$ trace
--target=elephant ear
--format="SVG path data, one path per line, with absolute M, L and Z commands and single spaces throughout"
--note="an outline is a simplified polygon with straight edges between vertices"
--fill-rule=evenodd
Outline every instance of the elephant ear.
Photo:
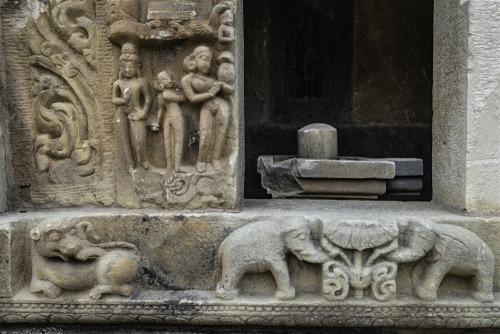
M 443 255 L 444 254 L 449 241 L 449 238 L 443 235 L 440 231 L 433 227 L 433 231 L 436 235 L 436 242 L 432 251 L 427 254 L 426 259 L 429 262 L 435 262 L 439 260 Z

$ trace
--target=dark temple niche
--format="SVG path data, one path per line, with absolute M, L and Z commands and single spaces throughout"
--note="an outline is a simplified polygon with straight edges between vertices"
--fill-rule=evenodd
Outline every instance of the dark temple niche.
M 419 196 L 394 197 L 386 196 L 382 199 L 430 200 L 432 196 L 431 177 L 432 155 L 432 47 L 433 1 L 398 1 L 296 0 L 292 1 L 275 0 L 271 1 L 248 1 L 244 2 L 245 22 L 245 95 L 246 153 L 245 198 L 271 198 L 261 184 L 261 178 L 257 171 L 257 158 L 262 155 L 297 155 L 297 130 L 312 123 L 326 123 L 338 129 L 339 156 L 354 156 L 372 158 L 422 158 L 424 165 L 423 188 Z

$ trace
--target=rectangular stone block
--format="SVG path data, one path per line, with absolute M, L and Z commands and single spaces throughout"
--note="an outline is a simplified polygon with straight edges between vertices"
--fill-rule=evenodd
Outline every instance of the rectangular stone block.
M 359 194 L 367 196 L 374 196 L 383 195 L 386 191 L 386 180 L 367 180 L 351 179 L 347 180 L 317 179 L 309 179 L 297 178 L 297 181 L 305 192 L 312 196 L 315 194 L 327 194 L 338 195 L 340 198 L 343 195 L 355 195 Z
M 388 161 L 366 161 L 344 160 L 324 160 L 302 159 L 294 159 L 295 167 L 299 177 L 306 178 L 324 178 L 347 179 L 393 179 L 395 175 L 395 163 Z
M 395 163 L 395 177 L 402 176 L 423 176 L 423 160 L 415 158 L 377 158 L 355 157 L 339 157 L 339 159 L 351 160 L 360 161 L 387 161 Z
M 196 4 L 192 2 L 187 1 L 183 2 L 175 2 L 153 1 L 148 2 L 148 10 L 147 19 L 148 21 L 152 20 L 173 19 L 177 20 L 182 19 L 191 19 L 197 16 L 197 11 Z
M 15 227 L 13 223 L 0 223 L 0 297 L 11 297 L 25 284 L 25 267 L 24 263 L 25 257 L 25 244 L 23 236 L 19 229 Z
M 397 193 L 402 192 L 420 192 L 422 189 L 422 177 L 398 177 L 394 179 L 387 181 L 387 192 L 393 192 Z

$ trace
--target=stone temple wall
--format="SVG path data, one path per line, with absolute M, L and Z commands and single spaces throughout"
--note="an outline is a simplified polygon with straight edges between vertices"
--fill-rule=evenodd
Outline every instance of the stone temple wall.
M 258 9 L 259 2 L 208 0 L 178 1 L 156 0 L 28 0 L 0 2 L 0 211 L 0 296 L 0 327 L 15 324 L 208 326 L 298 328 L 389 328 L 397 330 L 500 328 L 500 221 L 498 160 L 500 2 L 484 0 L 434 2 L 433 56 L 428 60 L 432 3 L 408 1 L 274 1 Z M 255 154 L 279 154 L 292 147 L 297 126 L 313 122 L 340 123 L 339 154 L 370 155 L 380 152 L 423 158 L 428 169 L 432 152 L 432 201 L 315 200 L 311 199 L 243 199 L 244 170 Z M 247 173 L 246 183 L 258 182 Z

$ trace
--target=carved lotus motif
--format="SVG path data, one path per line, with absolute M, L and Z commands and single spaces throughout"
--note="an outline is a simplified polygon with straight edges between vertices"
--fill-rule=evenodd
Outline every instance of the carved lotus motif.
M 384 301 L 394 298 L 396 291 L 396 284 L 395 279 L 397 272 L 397 264 L 389 262 L 387 256 L 396 250 L 399 230 L 397 221 L 384 222 L 372 221 L 342 221 L 326 229 L 323 235 L 322 246 L 331 259 L 323 264 L 323 293 L 326 300 L 335 301 L 346 299 L 351 289 L 355 299 L 362 299 L 365 294 L 365 290 L 371 287 L 371 294 L 374 299 Z
M 386 222 L 372 221 L 350 221 L 343 221 L 328 229 L 325 233 L 330 241 L 341 248 L 350 249 L 355 249 L 359 251 L 371 248 L 375 248 L 387 243 L 397 237 L 399 232 L 397 221 Z

